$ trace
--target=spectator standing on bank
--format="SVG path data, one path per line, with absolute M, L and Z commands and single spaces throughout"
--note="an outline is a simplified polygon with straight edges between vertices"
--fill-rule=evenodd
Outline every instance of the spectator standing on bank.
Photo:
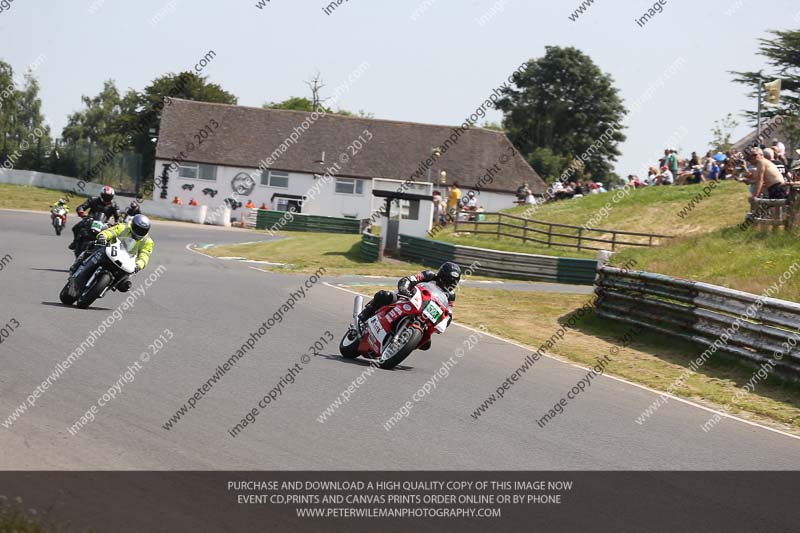
M 677 175 L 679 171 L 679 159 L 678 155 L 677 150 L 673 148 L 670 151 L 670 153 L 667 159 L 667 165 L 673 177 Z
M 785 165 L 789 164 L 786 157 L 786 149 L 785 145 L 776 138 L 772 142 L 772 149 L 775 155 L 774 160 L 779 160 Z
M 442 199 L 441 192 L 437 190 L 432 192 L 433 204 L 433 223 L 434 225 L 442 223 Z

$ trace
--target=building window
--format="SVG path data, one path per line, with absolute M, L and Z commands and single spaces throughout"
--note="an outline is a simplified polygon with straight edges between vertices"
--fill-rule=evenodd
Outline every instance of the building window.
M 289 184 L 289 174 L 285 172 L 281 172 L 269 170 L 264 170 L 261 174 L 261 185 L 265 186 L 283 188 L 288 188 Z
M 401 215 L 402 219 L 411 220 L 419 220 L 420 200 L 401 200 Z
M 199 164 L 199 179 L 204 180 L 212 181 L 216 181 L 217 167 L 213 165 Z
M 356 194 L 360 195 L 363 194 L 363 180 L 359 180 L 343 178 L 337 178 L 335 186 L 335 192 L 341 194 Z
M 217 167 L 213 165 L 200 164 L 194 163 L 181 163 L 179 166 L 179 177 L 187 179 L 198 179 L 210 181 L 216 181 L 216 175 Z
M 197 179 L 198 169 L 198 164 L 179 164 L 179 177 L 182 178 L 193 179 Z

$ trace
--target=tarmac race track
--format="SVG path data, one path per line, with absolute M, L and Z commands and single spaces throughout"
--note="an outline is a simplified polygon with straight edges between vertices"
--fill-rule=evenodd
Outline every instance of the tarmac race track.
M 435 339 L 431 351 L 414 353 L 397 371 L 370 371 L 367 363 L 345 361 L 338 357 L 338 342 L 349 321 L 353 295 L 319 281 L 232 367 L 216 380 L 169 431 L 163 427 L 177 411 L 258 328 L 296 292 L 307 277 L 264 273 L 245 263 L 213 259 L 187 249 L 188 243 L 224 243 L 267 239 L 259 234 L 174 223 L 156 223 L 153 232 L 156 248 L 149 268 L 134 278 L 135 288 L 163 264 L 161 276 L 115 322 L 10 425 L 8 417 L 125 299 L 113 291 L 87 311 L 61 305 L 57 299 L 71 261 L 67 235 L 55 237 L 46 213 L 0 211 L 0 257 L 12 256 L 0 269 L 0 326 L 14 320 L 20 324 L 0 345 L 0 423 L 0 468 L 11 470 L 89 469 L 226 470 L 277 469 L 364 469 L 635 470 L 796 469 L 800 466 L 800 439 L 730 418 L 706 434 L 700 427 L 713 413 L 673 399 L 643 425 L 635 424 L 636 418 L 658 397 L 654 392 L 603 376 L 543 429 L 534 422 L 586 374 L 584 369 L 543 357 L 477 421 L 469 415 L 521 363 L 529 351 L 496 338 L 483 337 L 419 403 L 411 397 L 460 348 L 464 349 L 472 332 L 458 325 Z M 282 392 L 234 437 L 228 432 L 277 385 Z M 161 335 L 172 336 L 127 382 L 121 377 Z M 69 429 L 116 384 L 118 390 L 74 436 Z M 362 374 L 362 382 L 323 424 L 317 417 Z M 408 401 L 413 403 L 409 416 L 387 431 L 382 424 Z M 301 358 L 317 340 L 334 338 L 305 364 Z M 285 375 L 297 363 L 302 366 L 291 384 Z

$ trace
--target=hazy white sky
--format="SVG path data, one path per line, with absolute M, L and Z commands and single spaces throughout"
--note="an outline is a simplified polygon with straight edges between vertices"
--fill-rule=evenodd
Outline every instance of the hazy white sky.
M 800 28 L 800 5 L 794 0 L 668 0 L 661 13 L 642 27 L 635 22 L 654 2 L 635 0 L 597 0 L 575 23 L 568 18 L 581 1 L 503 0 L 348 0 L 328 15 L 323 10 L 330 0 L 270 0 L 261 10 L 255 6 L 259 0 L 14 0 L 0 15 L 0 57 L 21 71 L 41 54 L 45 56 L 36 73 L 41 83 L 44 112 L 59 134 L 69 113 L 79 108 L 81 94 L 96 95 L 105 79 L 113 78 L 121 90 L 143 87 L 157 75 L 191 68 L 209 49 L 218 54 L 203 74 L 239 97 L 239 104 L 254 106 L 308 93 L 304 83 L 318 68 L 331 91 L 365 60 L 371 66 L 339 101 L 341 108 L 370 111 L 378 118 L 458 125 L 523 61 L 543 55 L 545 45 L 575 46 L 591 56 L 603 71 L 610 73 L 629 106 L 657 85 L 626 122 L 628 138 L 616 170 L 623 176 L 654 160 L 671 136 L 683 150 L 706 150 L 713 121 L 756 104 L 745 97 L 745 88 L 731 83 L 727 71 L 765 68 L 757 54 L 757 39 L 769 29 Z M 681 67 L 665 81 L 663 73 L 678 60 Z M 736 134 L 744 135 L 749 129 L 743 123 Z M 499 112 L 486 118 L 498 121 Z

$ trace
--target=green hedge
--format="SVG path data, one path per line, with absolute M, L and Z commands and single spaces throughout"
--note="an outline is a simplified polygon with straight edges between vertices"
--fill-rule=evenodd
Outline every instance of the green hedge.
M 362 234 L 362 238 L 360 246 L 360 256 L 362 260 L 369 262 L 377 262 L 379 258 L 379 250 L 381 238 L 379 236 L 364 232 Z
M 258 210 L 256 228 L 262 230 L 274 228 L 274 231 L 295 231 L 337 233 L 359 234 L 361 225 L 360 221 L 356 219 L 310 215 L 298 213 L 288 213 L 283 211 L 265 210 Z
M 400 256 L 407 260 L 436 267 L 447 261 L 455 262 L 464 270 L 475 263 L 472 273 L 485 276 L 534 281 L 543 281 L 573 284 L 592 285 L 596 276 L 597 262 L 593 260 L 555 257 L 508 252 L 463 246 L 434 240 L 400 234 Z

